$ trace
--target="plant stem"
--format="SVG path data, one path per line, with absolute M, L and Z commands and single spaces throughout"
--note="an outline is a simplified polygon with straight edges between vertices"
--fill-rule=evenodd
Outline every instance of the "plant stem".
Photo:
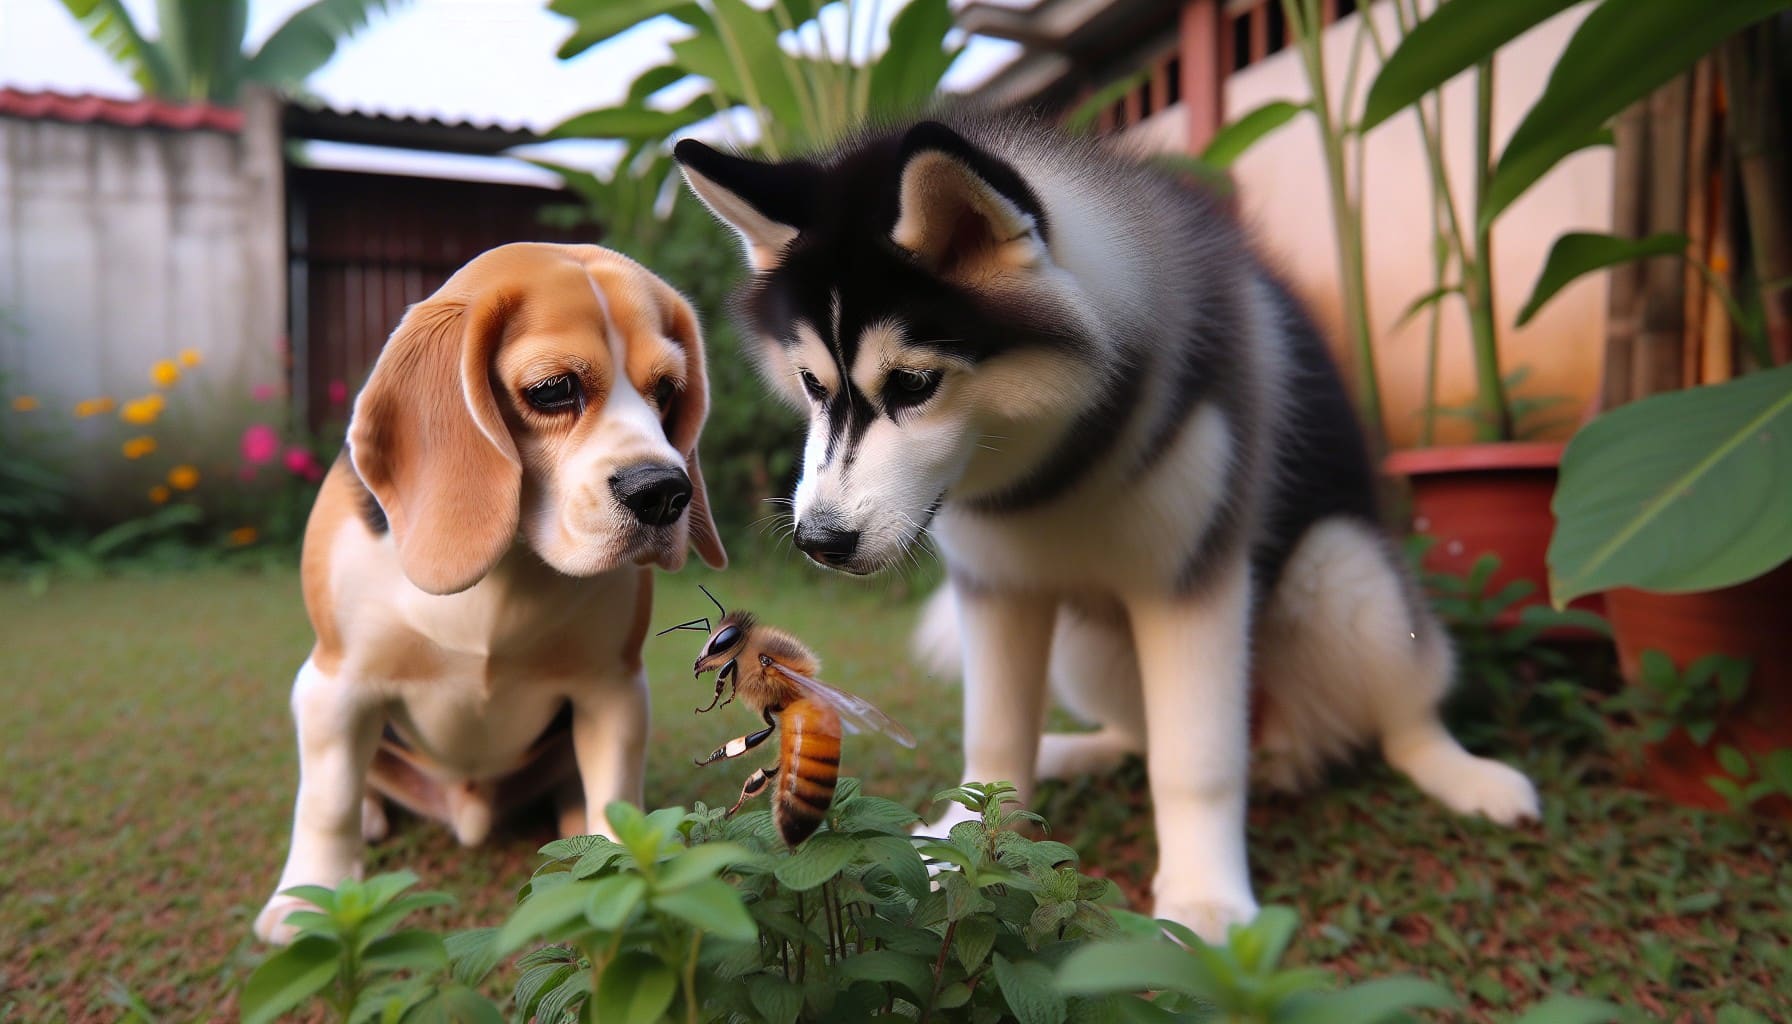
M 1493 60 L 1490 56 L 1476 66 L 1477 91 L 1474 158 L 1476 227 L 1473 260 L 1464 260 L 1464 293 L 1467 298 L 1476 369 L 1476 441 L 1487 442 L 1511 440 L 1513 429 L 1500 372 L 1492 279 L 1491 226 L 1479 216 L 1492 171 L 1491 142 L 1494 75 Z
M 695 975 L 701 934 L 701 930 L 693 929 L 690 949 L 684 966 L 683 983 L 686 1002 L 686 1019 L 689 1024 L 697 1024 L 699 1017 L 698 1004 L 695 991 Z
M 1360 206 L 1352 197 L 1344 150 L 1345 129 L 1332 115 L 1325 75 L 1318 0 L 1281 0 L 1287 22 L 1295 28 L 1321 135 L 1335 232 L 1345 319 L 1355 360 L 1359 409 L 1376 459 L 1386 450 L 1385 431 L 1369 316 Z
M 920 1024 L 925 1024 L 930 1018 L 940 992 L 944 966 L 947 956 L 955 937 L 957 921 L 950 921 L 942 938 L 942 943 L 934 965 L 932 991 L 929 998 L 928 1006 L 920 1018 Z

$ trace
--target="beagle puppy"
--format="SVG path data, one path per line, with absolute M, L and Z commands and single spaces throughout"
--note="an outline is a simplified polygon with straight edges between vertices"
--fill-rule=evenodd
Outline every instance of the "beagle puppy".
M 254 922 L 258 937 L 288 942 L 296 929 L 284 920 L 305 902 L 279 893 L 298 885 L 332 886 L 360 872 L 363 842 L 385 834 L 385 799 L 448 824 L 463 845 L 482 842 L 498 812 L 550 791 L 560 794 L 563 833 L 604 832 L 603 806 L 614 799 L 640 803 L 650 701 L 640 653 L 650 614 L 652 567 L 681 568 L 687 543 L 712 567 L 726 565 L 697 464 L 697 439 L 708 410 L 703 348 L 694 311 L 673 289 L 633 261 L 601 247 L 519 243 L 481 254 L 406 314 L 386 345 L 353 410 L 346 451 L 327 475 L 308 521 L 301 562 L 303 595 L 317 641 L 291 692 L 301 764 L 290 851 L 274 894 Z

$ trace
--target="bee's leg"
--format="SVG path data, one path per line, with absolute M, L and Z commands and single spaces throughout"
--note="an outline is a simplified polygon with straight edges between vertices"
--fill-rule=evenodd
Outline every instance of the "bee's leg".
M 715 709 L 721 700 L 725 682 L 721 675 L 718 675 L 715 686 L 714 695 L 711 704 L 705 707 L 697 708 L 694 710 L 699 714 L 708 712 Z
M 779 770 L 777 765 L 771 767 L 759 769 L 749 776 L 744 785 L 737 803 L 727 811 L 725 817 L 732 817 L 745 802 L 765 791 Z
M 732 759 L 749 751 L 765 741 L 773 732 L 776 726 L 767 714 L 766 719 L 768 723 L 767 728 L 733 739 L 711 752 L 707 757 L 696 760 L 696 766 L 704 766 L 719 760 Z

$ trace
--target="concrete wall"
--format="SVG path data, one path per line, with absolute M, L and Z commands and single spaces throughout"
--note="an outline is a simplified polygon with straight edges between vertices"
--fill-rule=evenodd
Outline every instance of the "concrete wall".
M 73 402 L 104 395 L 123 401 L 151 392 L 150 364 L 190 348 L 205 361 L 168 394 L 167 430 L 180 423 L 189 433 L 229 441 L 255 384 L 274 385 L 284 395 L 281 348 L 286 322 L 282 169 L 277 107 L 270 95 L 246 95 L 241 133 L 0 118 L 0 366 L 8 393 L 37 395 L 46 428 L 54 417 L 66 420 Z M 115 414 L 72 425 L 76 437 L 111 439 L 119 425 Z
M 1566 231 L 1611 231 L 1612 153 L 1598 148 L 1570 157 L 1504 214 L 1493 232 L 1496 321 L 1501 328 L 1503 370 L 1529 368 L 1520 394 L 1566 398 L 1538 418 L 1570 420 L 1543 436 L 1565 437 L 1598 393 L 1606 313 L 1606 280 L 1600 274 L 1581 280 L 1557 296 L 1523 331 L 1511 327 L 1557 237 Z M 1427 322 L 1422 316 L 1396 329 L 1395 322 L 1414 300 L 1432 290 L 1428 183 L 1419 128 L 1409 112 L 1376 128 L 1365 155 L 1365 218 L 1370 308 L 1388 434 L 1397 447 L 1417 442 L 1424 407 Z M 1312 309 L 1348 367 L 1329 195 L 1317 128 L 1303 116 L 1249 150 L 1233 168 L 1242 215 Z M 1585 11 L 1571 11 L 1548 22 L 1503 49 L 1496 70 L 1494 132 L 1496 153 L 1541 91 L 1550 70 Z M 1297 53 L 1287 49 L 1228 77 L 1223 93 L 1224 119 L 1234 119 L 1273 99 L 1306 100 L 1309 95 Z M 1445 156 L 1463 223 L 1472 223 L 1468 178 L 1472 160 L 1473 80 L 1465 74 L 1445 88 Z M 1464 407 L 1473 396 L 1474 378 L 1468 328 L 1458 300 L 1449 301 L 1440 342 L 1439 405 Z M 1190 116 L 1179 104 L 1128 130 L 1124 139 L 1139 151 L 1188 151 Z M 1354 15 L 1327 29 L 1325 41 L 1330 93 L 1337 103 L 1360 15 Z M 1460 419 L 1441 418 L 1439 441 L 1468 440 L 1469 427 Z M 1372 6 L 1384 39 L 1398 38 L 1390 4 Z M 1368 55 L 1359 98 L 1372 80 L 1375 61 Z
M 1496 322 L 1503 330 L 1502 369 L 1530 368 L 1522 394 L 1561 396 L 1569 400 L 1546 414 L 1576 419 L 1597 394 L 1606 314 L 1606 280 L 1597 274 L 1562 291 L 1523 331 L 1511 328 L 1556 238 L 1565 231 L 1611 231 L 1612 153 L 1605 147 L 1571 156 L 1501 216 L 1493 233 Z M 1426 325 L 1422 316 L 1397 329 L 1392 325 L 1411 302 L 1432 289 L 1429 196 L 1420 132 L 1412 114 L 1404 114 L 1375 129 L 1366 156 L 1365 222 L 1371 317 L 1384 396 L 1386 425 L 1396 446 L 1416 441 L 1423 404 Z M 1318 133 L 1310 119 L 1301 119 L 1252 149 L 1235 166 L 1243 213 L 1335 338 L 1343 338 L 1335 245 Z M 1560 15 L 1502 50 L 1495 72 L 1494 139 L 1496 153 L 1535 100 L 1584 10 Z M 1308 96 L 1297 54 L 1287 49 L 1230 77 L 1225 90 L 1225 117 L 1235 118 L 1274 98 L 1304 100 Z M 1469 197 L 1474 94 L 1472 75 L 1462 75 L 1445 88 L 1445 153 L 1461 218 L 1472 225 Z M 1468 328 L 1457 301 L 1450 303 L 1441 344 L 1440 403 L 1463 406 L 1473 397 L 1473 370 Z M 1339 94 L 1358 15 L 1329 28 L 1324 41 L 1333 97 Z M 1397 38 L 1390 4 L 1373 6 L 1385 39 Z M 1446 419 L 1441 439 L 1468 439 L 1467 425 Z M 1551 435 L 1564 438 L 1573 428 L 1566 424 Z

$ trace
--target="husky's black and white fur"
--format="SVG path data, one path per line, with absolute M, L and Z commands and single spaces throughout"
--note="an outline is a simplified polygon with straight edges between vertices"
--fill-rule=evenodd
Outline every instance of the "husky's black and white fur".
M 1288 788 L 1313 780 L 1327 761 L 1371 741 L 1420 787 L 1456 811 L 1508 823 L 1537 814 L 1536 791 L 1517 770 L 1467 753 L 1439 722 L 1438 707 L 1453 674 L 1449 642 L 1376 525 L 1372 476 L 1359 426 L 1320 336 L 1217 201 L 1150 168 L 1021 117 L 951 115 L 861 136 L 816 159 L 762 164 L 685 140 L 675 153 L 694 192 L 741 236 L 754 273 L 741 307 L 769 385 L 810 412 L 810 425 L 795 505 L 797 544 L 816 561 L 854 574 L 879 571 L 930 531 L 949 569 L 950 587 L 932 603 L 918 639 L 934 661 L 956 659 L 964 674 L 965 779 L 1011 780 L 1028 795 L 1036 778 L 1102 770 L 1134 751 L 1146 754 L 1161 859 L 1155 882 L 1156 911 L 1214 939 L 1255 912 L 1244 843 L 1252 680 L 1259 686 L 1261 777 Z M 1047 678 L 1059 699 L 1098 731 L 1040 736 Z

